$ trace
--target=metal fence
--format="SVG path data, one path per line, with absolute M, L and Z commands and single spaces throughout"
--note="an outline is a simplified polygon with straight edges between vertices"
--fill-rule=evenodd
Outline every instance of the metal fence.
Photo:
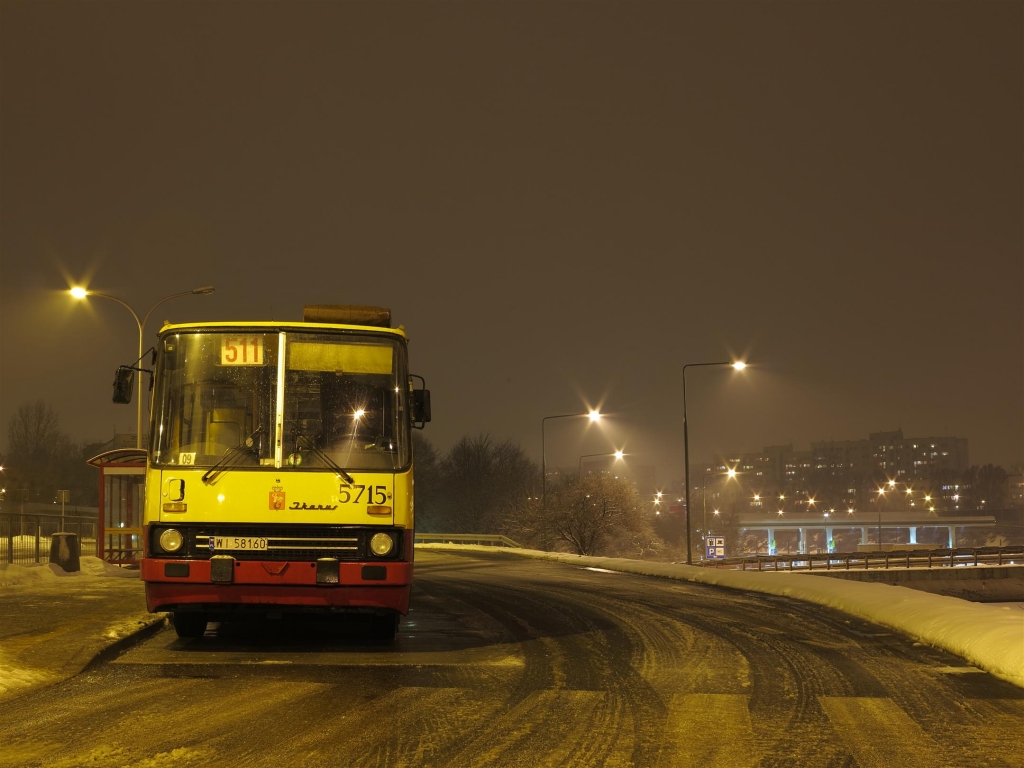
M 927 567 L 925 568 L 990 565 L 1024 564 L 1024 545 L 999 547 L 984 547 L 925 550 L 866 551 L 853 553 L 829 553 L 736 557 L 699 562 L 703 567 L 736 569 L 761 571 L 802 570 L 811 571 L 816 570 Z
M 96 556 L 98 552 L 98 521 L 95 517 L 65 516 L 50 514 L 25 514 L 0 512 L 0 562 L 21 565 L 29 565 L 47 562 L 49 558 L 51 534 L 63 531 L 77 533 L 81 554 Z
M 477 544 L 503 547 L 521 548 L 520 544 L 502 535 L 480 534 L 443 534 L 415 533 L 415 543 L 444 543 Z

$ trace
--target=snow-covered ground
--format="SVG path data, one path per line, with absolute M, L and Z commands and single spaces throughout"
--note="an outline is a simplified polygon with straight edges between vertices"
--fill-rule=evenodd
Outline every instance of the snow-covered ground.
M 1007 681 L 1024 688 L 1024 602 L 980 604 L 891 585 L 819 578 L 803 574 L 715 570 L 683 565 L 574 555 L 473 545 L 426 544 L 417 548 L 471 550 L 550 560 L 580 567 L 647 575 L 791 597 L 831 607 L 899 631 L 923 643 L 947 650 Z M 92 556 L 81 557 L 81 572 L 68 574 L 55 565 L 23 566 L 0 564 L 0 598 L 4 591 L 64 594 L 71 582 L 93 590 L 113 585 L 121 579 L 138 579 L 138 571 L 120 568 Z M 18 665 L 0 642 L 0 694 L 50 680 L 48 671 Z M 144 615 L 111 616 L 99 632 L 107 643 L 138 630 L 144 620 L 154 620 Z
M 50 583 L 62 578 L 75 578 L 87 580 L 103 577 L 138 578 L 140 572 L 135 569 L 126 569 L 106 562 L 94 556 L 81 556 L 80 561 L 81 570 L 77 572 L 66 572 L 57 565 L 48 563 L 41 565 L 26 566 L 10 564 L 0 564 L 0 587 Z
M 125 579 L 139 579 L 139 570 L 122 569 L 90 555 L 80 558 L 81 571 L 70 573 L 53 564 L 29 566 L 0 564 L 0 698 L 25 689 L 54 682 L 71 674 L 65 666 L 68 661 L 81 655 L 85 659 L 120 639 L 138 631 L 149 623 L 163 620 L 163 616 L 152 617 L 126 599 L 140 591 L 130 589 Z M 21 612 L 26 602 L 41 605 L 44 613 L 49 606 L 64 605 L 62 609 L 52 609 L 52 620 L 44 615 L 28 627 L 24 626 L 25 617 Z M 65 600 L 70 596 L 81 606 L 106 606 L 87 621 L 78 613 L 69 623 Z M 23 652 L 45 644 L 45 653 L 32 653 L 33 663 L 27 663 L 20 657 Z
M 790 597 L 827 606 L 899 631 L 923 643 L 946 650 L 1011 683 L 1024 688 L 1024 610 L 1020 610 L 1021 604 L 981 604 L 886 584 L 819 578 L 798 573 L 749 572 L 708 569 L 692 566 L 600 557 L 585 557 L 569 554 L 476 545 L 418 544 L 416 548 L 471 550 L 550 560 L 572 565 L 660 577 Z

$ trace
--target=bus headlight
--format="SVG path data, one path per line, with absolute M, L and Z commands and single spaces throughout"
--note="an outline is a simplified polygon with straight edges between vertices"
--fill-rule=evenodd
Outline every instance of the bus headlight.
M 370 543 L 370 548 L 373 553 L 378 556 L 384 556 L 390 553 L 394 546 L 393 538 L 389 533 L 379 532 L 372 536 Z
M 169 528 L 161 531 L 158 540 L 159 547 L 165 552 L 170 553 L 174 553 L 181 549 L 183 542 L 183 536 L 178 530 Z

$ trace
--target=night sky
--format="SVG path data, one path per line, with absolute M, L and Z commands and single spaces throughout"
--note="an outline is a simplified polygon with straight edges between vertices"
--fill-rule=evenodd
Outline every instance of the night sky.
M 548 423 L 548 464 L 575 467 L 580 454 L 623 448 L 667 483 L 682 475 L 682 365 L 741 356 L 752 365 L 743 373 L 705 367 L 687 374 L 692 457 L 846 438 L 901 427 L 908 436 L 954 435 L 969 438 L 971 464 L 1024 462 L 1024 4 L 1004 3 L 448 4 L 1 2 L 0 14 L 0 445 L 13 410 L 39 397 L 59 410 L 63 428 L 77 440 L 103 440 L 134 428 L 135 408 L 110 404 L 113 369 L 134 359 L 138 332 L 128 312 L 111 301 L 72 302 L 65 290 L 74 283 L 117 295 L 142 312 L 168 294 L 212 283 L 215 295 L 176 299 L 158 309 L 146 330 L 149 345 L 162 321 L 300 319 L 304 303 L 348 303 L 388 305 L 411 336 L 412 365 L 432 389 L 434 420 L 426 435 L 444 450 L 465 433 L 518 440 L 539 462 L 541 417 L 600 405 L 611 417 L 602 428 L 571 421 Z

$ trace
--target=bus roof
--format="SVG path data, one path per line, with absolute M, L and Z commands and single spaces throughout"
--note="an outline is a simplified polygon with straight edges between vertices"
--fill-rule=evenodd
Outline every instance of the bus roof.
M 161 327 L 159 333 L 178 331 L 213 330 L 224 328 L 259 328 L 302 331 L 333 330 L 353 331 L 395 335 L 404 339 L 408 338 L 402 325 L 397 328 L 389 328 L 378 326 L 317 323 L 310 323 L 298 321 L 210 321 L 201 322 L 166 324 Z

